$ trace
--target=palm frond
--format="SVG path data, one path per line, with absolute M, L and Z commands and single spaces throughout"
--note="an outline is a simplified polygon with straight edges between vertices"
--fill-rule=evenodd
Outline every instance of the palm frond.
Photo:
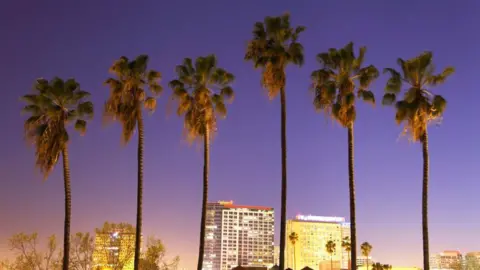
M 373 92 L 371 91 L 367 91 L 363 90 L 358 92 L 359 97 L 361 97 L 364 101 L 373 105 L 375 105 L 375 97 Z
M 392 93 L 385 93 L 382 100 L 382 104 L 385 105 L 391 105 L 395 103 L 396 99 L 396 94 Z
M 394 69 L 390 68 L 385 68 L 383 72 L 384 73 L 389 73 L 390 75 L 390 77 L 386 84 L 385 91 L 389 93 L 395 94 L 400 92 L 402 85 L 402 79 L 400 73 Z
M 144 107 L 148 110 L 152 112 L 155 111 L 157 104 L 157 102 L 155 98 L 151 97 L 147 97 L 145 100 L 144 105 Z
M 359 54 L 357 58 L 356 57 L 352 66 L 353 69 L 357 71 L 358 70 L 360 69 L 363 63 L 366 51 L 366 47 L 364 46 L 359 48 Z
M 85 135 L 86 131 L 87 122 L 84 120 L 78 119 L 75 124 L 75 129 L 80 132 L 80 133 L 82 136 Z
M 446 67 L 440 74 L 427 77 L 424 84 L 435 86 L 442 84 L 446 81 L 447 78 L 455 72 L 455 69 L 452 67 Z
M 226 86 L 220 90 L 220 95 L 230 103 L 233 102 L 235 96 L 234 93 L 233 88 L 230 86 Z
M 85 117 L 92 118 L 93 116 L 94 110 L 93 103 L 89 101 L 85 101 L 87 102 L 83 102 L 77 105 L 76 111 L 77 111 L 79 116 L 82 117 L 87 116 Z
M 435 95 L 432 101 L 432 114 L 436 119 L 436 117 L 440 117 L 444 112 L 446 108 L 447 103 L 445 99 L 441 96 L 439 95 Z

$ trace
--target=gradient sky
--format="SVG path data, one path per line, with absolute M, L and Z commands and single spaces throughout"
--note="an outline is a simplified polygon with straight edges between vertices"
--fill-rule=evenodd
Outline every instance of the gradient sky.
M 284 0 L 210 1 L 86 1 L 9 1 L 0 3 L 0 73 L 2 84 L 0 159 L 0 257 L 5 256 L 7 238 L 14 233 L 38 231 L 42 237 L 55 233 L 61 236 L 63 225 L 63 184 L 60 166 L 45 183 L 34 167 L 34 150 L 23 141 L 23 116 L 18 98 L 30 90 L 36 77 L 75 77 L 84 89 L 91 92 L 97 113 L 85 137 L 71 136 L 70 156 L 73 198 L 72 231 L 92 231 L 106 220 L 134 223 L 136 195 L 136 138 L 124 148 L 120 145 L 120 125 L 102 126 L 101 110 L 109 90 L 102 84 L 113 61 L 123 55 L 131 58 L 144 53 L 151 56 L 150 67 L 162 72 L 164 85 L 174 77 L 174 68 L 184 58 L 216 53 L 220 65 L 236 75 L 236 99 L 230 107 L 227 119 L 219 123 L 219 132 L 211 148 L 210 201 L 231 200 L 241 204 L 264 205 L 280 210 L 280 100 L 269 102 L 260 85 L 260 73 L 242 59 L 254 23 L 269 15 L 278 15 L 290 10 L 292 24 L 308 26 L 300 39 L 305 48 L 305 66 L 288 68 L 287 98 L 288 178 L 288 217 L 298 214 L 348 216 L 347 149 L 347 131 L 314 112 L 308 88 L 310 72 L 318 67 L 314 55 L 331 47 L 340 47 L 351 41 L 368 47 L 366 62 L 375 64 L 378 68 L 395 67 L 397 57 L 410 58 L 425 50 L 432 50 L 437 68 L 454 65 L 457 73 L 436 90 L 449 101 L 442 125 L 430 127 L 431 180 L 430 191 L 430 240 L 432 253 L 452 248 L 467 251 L 480 250 L 479 154 L 480 108 L 476 102 L 480 97 L 478 89 L 480 2 L 476 0 L 453 1 L 417 0 L 389 1 L 379 0 L 357 1 L 288 1 Z M 368 241 L 374 246 L 372 256 L 381 262 L 397 265 L 421 265 L 421 147 L 400 136 L 400 128 L 394 124 L 394 110 L 380 106 L 374 108 L 361 104 L 355 134 L 358 234 L 359 242 Z M 198 242 L 202 177 L 202 155 L 200 147 L 190 146 L 182 139 L 182 121 L 167 106 L 171 90 L 166 87 L 156 112 L 145 120 L 145 151 L 144 234 L 158 236 L 164 240 L 171 255 L 180 254 L 182 267 L 194 269 Z M 386 79 L 383 75 L 372 87 L 379 101 Z

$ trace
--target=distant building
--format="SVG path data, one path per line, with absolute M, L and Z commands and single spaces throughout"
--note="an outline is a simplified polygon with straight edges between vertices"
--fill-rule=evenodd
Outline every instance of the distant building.
M 279 257 L 280 247 L 276 245 L 274 247 L 274 265 L 279 265 Z
M 374 261 L 372 257 L 371 256 L 365 257 L 367 256 L 357 256 L 357 266 L 366 266 L 368 262 L 368 264 L 369 268 L 372 264 L 373 266 Z
M 95 248 L 93 254 L 93 270 L 113 270 L 115 269 L 130 270 L 134 269 L 135 237 L 135 229 L 130 225 L 121 224 L 121 226 L 115 226 L 117 225 L 109 226 L 107 222 L 102 230 L 97 230 L 95 237 Z
M 333 269 L 348 269 L 348 254 L 342 248 L 341 244 L 344 237 L 349 236 L 349 232 L 350 224 L 345 222 L 345 218 L 341 217 L 329 217 L 305 215 L 297 215 L 295 219 L 288 220 L 286 229 L 287 237 L 293 232 L 297 233 L 299 238 L 294 247 L 289 240 L 287 241 L 286 260 L 286 267 L 294 269 L 301 269 L 307 266 L 316 269 L 331 269 L 331 258 L 333 262 Z M 331 240 L 337 245 L 332 257 L 325 249 L 326 243 Z
M 445 251 L 440 253 L 431 255 L 430 258 L 430 267 L 432 270 L 449 269 L 459 270 L 463 268 L 463 264 L 464 264 L 463 260 L 462 255 L 459 251 Z
M 391 270 L 422 270 L 421 268 L 415 267 L 406 267 L 392 266 Z M 358 267 L 358 270 L 367 270 L 366 268 L 366 264 L 365 266 L 362 266 Z M 372 268 L 369 263 L 369 268 L 368 270 L 371 270 Z
M 229 270 L 240 265 L 246 267 L 272 267 L 274 264 L 274 209 L 270 207 L 236 205 L 231 201 L 220 201 L 215 203 L 208 203 L 207 208 L 207 213 L 205 243 L 205 254 L 203 266 L 203 270 Z
M 467 252 L 464 258 L 464 269 L 467 270 L 480 270 L 480 252 L 469 252 L 468 254 Z

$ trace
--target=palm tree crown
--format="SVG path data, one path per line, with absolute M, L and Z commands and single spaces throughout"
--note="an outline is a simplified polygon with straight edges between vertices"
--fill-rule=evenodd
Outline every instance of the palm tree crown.
M 80 88 L 80 84 L 73 79 L 69 79 L 65 81 L 57 77 L 48 82 L 46 79 L 41 78 L 36 81 L 33 94 L 23 96 L 23 99 L 29 104 L 24 107 L 23 111 L 29 113 L 30 117 L 26 120 L 24 125 L 26 138 L 34 144 L 36 149 L 36 164 L 45 177 L 47 177 L 56 164 L 60 155 L 65 148 L 69 140 L 67 129 L 68 124 L 75 122 L 75 129 L 79 131 L 82 135 L 86 132 L 87 120 L 93 116 L 93 104 L 89 101 L 85 101 L 91 94 Z
M 336 243 L 334 241 L 330 240 L 326 243 L 325 249 L 326 247 L 326 251 L 330 254 L 333 254 L 336 250 Z
M 216 131 L 216 115 L 223 117 L 227 116 L 226 102 L 231 102 L 234 97 L 234 91 L 231 85 L 235 78 L 232 74 L 221 68 L 217 67 L 217 60 L 214 54 L 204 57 L 198 57 L 194 64 L 191 58 L 185 58 L 182 65 L 178 65 L 176 68 L 178 78 L 170 82 L 169 85 L 173 91 L 173 98 L 178 101 L 177 115 L 184 115 L 184 124 L 188 139 L 192 140 L 204 136 L 207 131 Z
M 317 54 L 317 61 L 322 65 L 321 69 L 313 71 L 311 75 L 312 86 L 315 95 L 314 100 L 314 105 L 317 110 L 327 112 L 344 127 L 349 127 L 356 120 L 355 94 L 367 102 L 374 104 L 375 102 L 374 94 L 369 89 L 370 85 L 379 75 L 378 70 L 372 65 L 362 67 L 366 51 L 366 47 L 359 48 L 359 55 L 356 57 L 353 49 L 353 43 L 349 43 L 341 49 L 330 48 L 328 52 Z
M 304 61 L 303 46 L 298 42 L 299 34 L 306 29 L 304 26 L 291 27 L 289 14 L 288 13 L 278 17 L 266 17 L 263 22 L 258 22 L 254 24 L 253 37 L 249 42 L 245 56 L 245 60 L 252 61 L 255 68 L 261 68 L 263 72 L 262 82 L 262 86 L 267 89 L 269 98 L 272 99 L 277 96 L 280 90 L 285 87 L 286 81 L 285 69 L 288 64 L 292 64 L 302 66 Z
M 392 266 L 388 264 L 383 264 L 383 270 L 391 270 L 392 268 Z
M 365 243 L 362 243 L 361 247 L 362 255 L 368 257 L 370 254 L 373 247 L 367 242 L 363 242 Z
M 299 238 L 298 234 L 296 232 L 292 232 L 289 236 L 289 239 L 292 244 L 295 245 Z
M 384 73 L 390 73 L 390 77 L 385 88 L 385 94 L 383 98 L 383 104 L 387 105 L 391 105 L 395 103 L 396 111 L 396 120 L 398 124 L 405 123 L 404 129 L 404 133 L 409 133 L 412 140 L 417 141 L 421 140 L 426 130 L 428 123 L 438 119 L 443 115 L 446 107 L 446 101 L 442 96 L 431 93 L 429 88 L 443 83 L 454 71 L 454 67 L 448 67 L 438 74 L 434 74 L 435 70 L 432 60 L 433 56 L 432 52 L 424 52 L 418 56 L 408 60 L 398 59 L 397 62 L 400 67 L 400 71 L 390 68 L 384 69 Z M 398 97 L 404 85 L 407 85 L 408 89 L 406 89 L 402 100 L 397 101 Z
M 350 238 L 347 236 L 342 239 L 342 243 L 341 244 L 342 248 L 344 248 L 346 252 L 350 252 L 351 248 Z
M 161 78 L 160 72 L 153 70 L 147 70 L 148 60 L 148 55 L 141 55 L 131 61 L 125 56 L 120 57 L 109 69 L 110 73 L 116 78 L 108 78 L 104 83 L 110 87 L 110 96 L 105 105 L 105 116 L 120 121 L 123 126 L 123 140 L 126 144 L 130 139 L 137 126 L 138 116 L 143 105 L 146 109 L 153 111 L 156 107 L 156 99 L 153 97 L 147 97 L 145 88 L 148 87 L 150 91 L 154 96 L 158 96 L 162 92 L 162 88 L 159 82 Z

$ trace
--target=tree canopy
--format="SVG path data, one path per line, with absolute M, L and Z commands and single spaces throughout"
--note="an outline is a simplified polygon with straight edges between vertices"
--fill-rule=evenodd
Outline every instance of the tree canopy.
M 49 81 L 42 78 L 36 80 L 33 93 L 26 95 L 22 98 L 27 104 L 22 110 L 31 115 L 25 121 L 24 127 L 26 139 L 34 145 L 36 149 L 36 164 L 45 177 L 47 177 L 58 161 L 60 155 L 65 148 L 69 140 L 69 135 L 67 131 L 67 126 L 71 123 L 75 123 L 75 129 L 79 131 L 82 135 L 86 133 L 87 120 L 92 118 L 94 111 L 92 102 L 87 100 L 90 95 L 90 93 L 81 89 L 79 83 L 74 79 L 69 79 L 65 81 L 60 78 L 56 77 Z
M 172 98 L 178 102 L 177 114 L 184 117 L 184 124 L 187 137 L 190 141 L 204 136 L 207 131 L 216 131 L 217 123 L 217 115 L 221 117 L 226 117 L 227 113 L 226 103 L 233 101 L 234 95 L 234 91 L 231 85 L 235 79 L 234 75 L 224 69 L 217 66 L 217 60 L 215 55 L 209 55 L 205 57 L 199 57 L 194 61 L 189 58 L 185 58 L 182 64 L 176 67 L 177 78 L 169 82 L 169 86 L 173 91 Z
M 447 102 L 441 95 L 436 95 L 431 92 L 430 88 L 444 83 L 448 77 L 454 73 L 454 67 L 446 67 L 442 72 L 436 74 L 433 62 L 433 52 L 424 52 L 418 56 L 407 60 L 398 58 L 397 63 L 400 68 L 400 71 L 390 68 L 385 68 L 383 73 L 388 73 L 390 77 L 385 87 L 385 93 L 383 99 L 383 105 L 391 105 L 395 104 L 396 112 L 395 118 L 398 125 L 404 123 L 404 134 L 409 134 L 413 141 L 419 141 L 425 133 L 428 124 L 441 118 L 445 110 Z M 407 88 L 404 91 L 403 99 L 398 100 L 404 86 Z

